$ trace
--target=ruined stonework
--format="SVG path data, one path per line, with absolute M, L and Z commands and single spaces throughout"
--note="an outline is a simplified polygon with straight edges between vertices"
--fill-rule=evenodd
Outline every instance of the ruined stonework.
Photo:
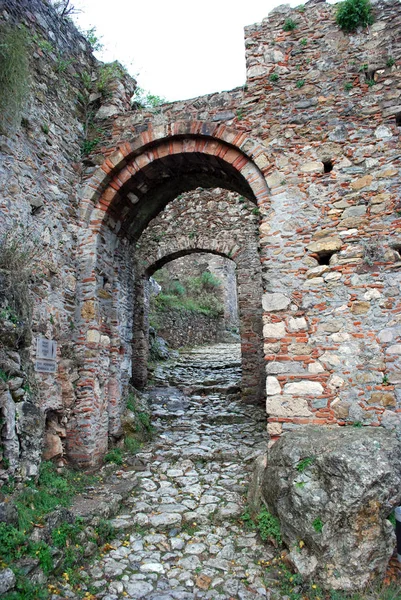
M 272 438 L 304 424 L 374 425 L 400 431 L 400 248 L 399 143 L 401 104 L 401 14 L 396 0 L 374 3 L 375 24 L 353 34 L 344 34 L 335 23 L 333 6 L 313 0 L 300 9 L 278 6 L 263 22 L 245 28 L 247 79 L 245 87 L 147 110 L 130 103 L 135 84 L 126 77 L 113 83 L 105 96 L 99 92 L 99 68 L 83 38 L 42 0 L 27 2 L 2 0 L 0 16 L 4 22 L 23 22 L 35 37 L 31 58 L 32 82 L 28 105 L 17 133 L 0 137 L 1 232 L 19 221 L 37 234 L 42 255 L 38 256 L 42 278 L 31 290 L 35 303 L 32 322 L 33 341 L 40 335 L 58 341 L 58 373 L 37 375 L 37 405 L 66 431 L 61 441 L 63 457 L 84 467 L 97 466 L 107 448 L 108 436 L 120 431 L 125 389 L 132 375 L 132 364 L 147 363 L 146 308 L 138 299 L 144 296 L 143 278 L 136 265 L 136 247 L 150 222 L 180 194 L 201 188 L 229 190 L 253 203 L 259 223 L 258 268 L 249 267 L 242 288 L 259 303 L 247 320 L 246 337 L 242 338 L 243 359 L 263 342 L 265 370 L 253 371 L 253 379 L 266 378 L 268 429 Z M 205 229 L 218 212 L 218 203 L 209 202 L 209 218 L 201 217 Z M 283 32 L 283 24 L 290 16 L 298 25 L 292 32 Z M 260 401 L 257 385 L 248 387 L 255 402 Z M 263 295 L 258 292 L 261 270 Z M 244 252 L 242 240 L 236 252 Z M 92 131 L 87 130 L 89 112 Z

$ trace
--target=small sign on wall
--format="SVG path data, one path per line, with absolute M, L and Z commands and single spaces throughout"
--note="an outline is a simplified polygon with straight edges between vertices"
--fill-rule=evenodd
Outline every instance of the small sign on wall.
M 50 340 L 43 338 L 38 338 L 37 341 L 35 369 L 36 372 L 50 373 L 55 373 L 57 370 L 57 365 L 56 361 L 57 357 L 57 344 L 55 340 Z
M 55 373 L 57 370 L 57 365 L 55 361 L 37 360 L 36 359 L 35 366 L 35 371 L 37 372 L 50 373 Z
M 37 344 L 36 357 L 38 358 L 50 360 L 56 360 L 57 345 L 56 341 L 43 338 L 37 338 Z

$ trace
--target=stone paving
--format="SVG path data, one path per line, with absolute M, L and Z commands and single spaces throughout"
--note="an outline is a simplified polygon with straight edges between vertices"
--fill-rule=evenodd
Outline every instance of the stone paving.
M 243 513 L 253 460 L 266 446 L 265 419 L 263 409 L 240 404 L 234 394 L 240 378 L 240 351 L 237 345 L 220 344 L 188 351 L 171 364 L 156 367 L 154 378 L 155 383 L 169 382 L 172 387 L 154 387 L 151 394 L 155 439 L 145 446 L 137 457 L 144 463 L 144 470 L 135 474 L 138 484 L 123 511 L 112 523 L 120 532 L 120 538 L 112 543 L 113 548 L 87 569 L 96 598 L 107 600 L 123 598 L 158 600 L 184 599 L 243 600 L 271 597 L 263 582 L 263 568 L 258 562 L 272 557 L 273 550 L 260 542 L 255 533 L 244 529 L 238 519 Z M 64 587 L 65 597 L 76 597 Z M 128 470 L 123 476 L 133 476 Z

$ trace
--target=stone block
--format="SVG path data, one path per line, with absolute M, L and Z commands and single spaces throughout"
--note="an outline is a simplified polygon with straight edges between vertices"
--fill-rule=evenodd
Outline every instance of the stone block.
M 312 242 L 307 245 L 307 249 L 311 252 L 315 253 L 330 252 L 335 252 L 341 249 L 343 243 L 341 239 L 336 236 L 331 236 L 333 237 L 328 237 L 321 239 Z
M 263 330 L 263 336 L 266 338 L 279 338 L 277 339 L 283 338 L 286 334 L 285 328 L 285 324 L 282 322 L 278 323 L 269 323 L 264 325 Z
M 290 298 L 285 295 L 281 293 L 276 292 L 274 293 L 267 293 L 263 294 L 262 301 L 263 310 L 267 312 L 273 312 L 287 309 L 291 302 Z
M 303 317 L 299 317 L 301 318 L 290 318 L 288 322 L 288 327 L 289 331 L 294 332 L 303 331 L 301 330 L 306 330 L 308 327 L 306 319 Z
M 321 395 L 324 391 L 323 387 L 319 382 L 313 381 L 302 381 L 298 382 L 287 383 L 284 387 L 284 394 L 292 395 L 296 395 L 303 396 L 301 395 L 314 396 Z
M 370 302 L 364 301 L 356 301 L 351 303 L 351 312 L 355 314 L 364 314 L 368 312 L 371 307 Z
M 349 415 L 350 403 L 345 401 L 343 401 L 338 398 L 337 398 L 332 401 L 330 406 L 334 413 L 337 419 L 347 419 Z
M 266 413 L 270 416 L 286 418 L 299 417 L 312 417 L 313 414 L 310 410 L 306 399 L 302 398 L 295 398 L 291 396 L 277 395 L 266 398 Z
M 357 191 L 371 185 L 373 178 L 371 175 L 364 175 L 366 176 L 360 178 L 356 180 L 351 183 L 351 188 L 355 191 Z
M 270 396 L 282 393 L 281 392 L 281 387 L 279 382 L 276 377 L 270 376 L 269 375 L 266 379 L 266 396 Z
M 386 407 L 396 407 L 396 402 L 394 394 L 390 392 L 373 392 L 368 402 L 369 404 L 385 406 Z
M 391 346 L 390 346 L 386 349 L 386 353 L 389 354 L 401 354 L 401 344 L 395 344 Z

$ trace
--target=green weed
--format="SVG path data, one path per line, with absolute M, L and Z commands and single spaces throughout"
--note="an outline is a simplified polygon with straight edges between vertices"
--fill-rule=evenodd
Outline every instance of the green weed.
M 321 533 L 323 528 L 323 523 L 319 516 L 313 521 L 312 525 L 316 532 Z
M 123 463 L 123 459 L 122 450 L 119 448 L 114 448 L 107 453 L 104 458 L 105 462 L 113 463 L 117 465 L 122 465 Z
M 343 31 L 348 32 L 353 32 L 359 27 L 366 27 L 374 22 L 374 18 L 372 12 L 372 7 L 369 0 L 346 0 L 339 3 L 336 14 L 336 22 Z
M 301 473 L 303 472 L 310 466 L 315 462 L 315 457 L 304 457 L 306 458 L 300 460 L 296 466 L 296 470 Z
M 30 37 L 26 27 L 4 24 L 0 28 L 0 132 L 5 133 L 9 130 L 13 131 L 20 125 L 22 112 L 25 106 L 28 97 L 30 84 L 29 61 L 29 47 Z
M 295 30 L 297 27 L 298 26 L 296 22 L 290 18 L 287 18 L 283 26 L 283 30 L 286 32 L 289 32 Z
M 272 82 L 275 82 L 279 80 L 279 75 L 277 73 L 273 73 L 269 76 L 269 80 Z

